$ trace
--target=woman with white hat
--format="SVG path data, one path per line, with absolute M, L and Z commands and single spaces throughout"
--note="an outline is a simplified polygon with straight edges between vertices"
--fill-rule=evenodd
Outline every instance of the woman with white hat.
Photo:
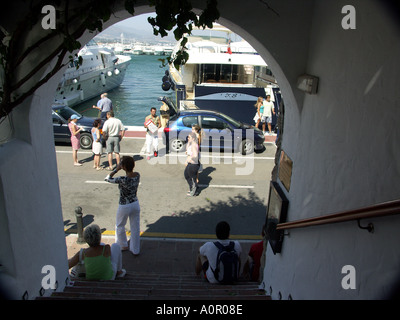
M 74 113 L 68 121 L 68 126 L 71 133 L 71 141 L 73 152 L 73 157 L 74 165 L 77 166 L 82 166 L 82 164 L 78 162 L 77 155 L 77 153 L 80 147 L 80 131 L 83 129 L 79 127 L 76 124 L 79 117 L 75 114 Z

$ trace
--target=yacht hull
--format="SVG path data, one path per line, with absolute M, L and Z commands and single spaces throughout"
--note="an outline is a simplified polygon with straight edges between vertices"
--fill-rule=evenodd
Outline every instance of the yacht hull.
M 127 68 L 130 62 L 128 61 L 115 66 L 96 71 L 80 75 L 77 81 L 65 81 L 63 86 L 58 89 L 55 97 L 55 101 L 66 105 L 70 107 L 73 107 L 81 103 L 97 96 L 100 98 L 101 93 L 109 91 L 121 85 L 124 79 Z

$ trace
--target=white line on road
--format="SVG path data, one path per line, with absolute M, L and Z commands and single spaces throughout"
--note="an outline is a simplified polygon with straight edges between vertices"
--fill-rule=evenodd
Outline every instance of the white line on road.
M 215 185 L 199 184 L 198 186 L 202 188 L 227 188 L 244 189 L 254 189 L 254 186 L 236 185 Z M 90 184 L 108 184 L 108 182 L 104 181 L 100 181 L 88 180 L 84 182 Z
M 224 155 L 220 155 L 211 153 L 209 154 L 201 154 L 202 159 L 203 158 L 216 158 L 225 159 L 246 160 L 273 160 L 276 158 L 274 157 L 264 157 L 244 156 Z M 163 155 L 161 156 L 172 157 L 186 157 L 187 155 L 183 153 L 181 154 L 169 154 Z M 120 153 L 120 155 L 144 155 L 145 153 L 143 149 L 138 153 Z M 72 151 L 60 150 L 56 150 L 56 153 L 67 154 L 72 154 Z M 79 151 L 79 154 L 94 154 L 90 151 Z M 107 153 L 103 153 L 104 156 Z
M 108 182 L 103 180 L 104 181 L 92 181 L 88 180 L 86 181 L 85 182 L 85 183 L 92 184 L 109 184 Z
M 209 188 L 228 188 L 245 189 L 254 189 L 254 186 L 235 185 L 210 185 L 200 184 L 197 186 L 204 188 L 208 187 Z

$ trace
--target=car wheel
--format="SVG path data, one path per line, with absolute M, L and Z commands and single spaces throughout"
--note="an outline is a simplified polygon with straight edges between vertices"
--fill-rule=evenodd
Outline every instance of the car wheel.
M 242 155 L 246 155 L 250 154 L 254 152 L 254 143 L 253 141 L 248 139 L 243 139 L 241 143 L 240 148 Z
M 93 139 L 91 134 L 86 132 L 80 134 L 80 145 L 82 149 L 90 149 L 92 147 Z
M 185 143 L 185 141 L 178 139 L 174 139 L 169 142 L 169 150 L 175 152 L 179 152 L 183 151 Z

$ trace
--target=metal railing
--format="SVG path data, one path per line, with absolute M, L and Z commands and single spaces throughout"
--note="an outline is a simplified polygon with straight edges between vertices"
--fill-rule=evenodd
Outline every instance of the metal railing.
M 285 230 L 298 228 L 302 228 L 312 226 L 329 224 L 342 222 L 354 220 L 358 220 L 358 225 L 361 229 L 365 229 L 370 232 L 374 232 L 374 227 L 372 223 L 370 223 L 365 227 L 361 226 L 360 221 L 362 219 L 380 217 L 391 215 L 398 214 L 400 213 L 400 200 L 394 200 L 354 210 L 350 210 L 332 214 L 310 218 L 287 222 L 285 223 L 281 223 L 277 225 L 277 230 Z

